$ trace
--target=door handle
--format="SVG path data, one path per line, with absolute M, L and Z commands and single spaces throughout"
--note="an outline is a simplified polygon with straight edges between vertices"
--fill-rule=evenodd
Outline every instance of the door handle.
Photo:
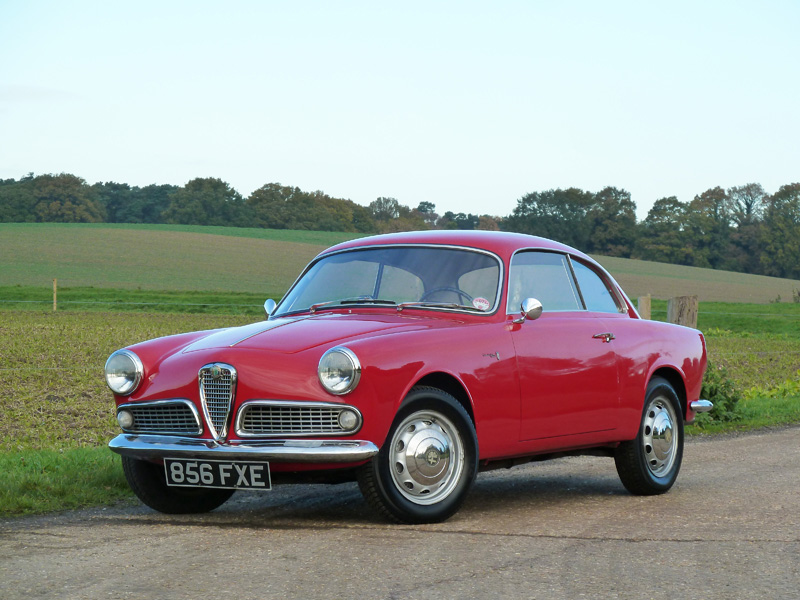
M 604 333 L 600 333 L 593 335 L 593 339 L 602 339 L 604 344 L 605 343 L 609 343 L 613 340 L 615 339 L 614 333 L 606 332 Z

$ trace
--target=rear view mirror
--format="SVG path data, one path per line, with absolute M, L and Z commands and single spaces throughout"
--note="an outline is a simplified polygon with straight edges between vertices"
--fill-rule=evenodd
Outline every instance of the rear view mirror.
M 264 309 L 267 319 L 273 313 L 276 307 L 276 303 L 273 299 L 269 299 L 265 301 L 264 305 Z
M 518 324 L 522 323 L 526 320 L 535 320 L 539 318 L 543 311 L 543 306 L 540 301 L 534 298 L 526 298 L 521 304 L 521 317 L 512 321 Z

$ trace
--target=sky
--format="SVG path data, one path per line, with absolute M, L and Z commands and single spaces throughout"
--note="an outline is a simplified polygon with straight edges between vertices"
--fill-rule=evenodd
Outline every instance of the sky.
M 800 8 L 798 0 L 654 2 L 540 1 L 447 2 L 261 1 L 159 1 L 0 0 L 0 178 L 20 178 L 29 173 L 73 173 L 90 183 L 113 181 L 134 185 L 183 184 L 197 177 L 220 177 L 245 196 L 265 184 L 276 182 L 367 204 L 379 197 L 393 197 L 412 208 L 425 201 L 445 211 L 506 216 L 526 193 L 570 186 L 596 192 L 609 185 L 630 191 L 641 220 L 656 199 L 673 195 L 686 202 L 707 189 L 760 182 L 769 193 L 800 179 Z

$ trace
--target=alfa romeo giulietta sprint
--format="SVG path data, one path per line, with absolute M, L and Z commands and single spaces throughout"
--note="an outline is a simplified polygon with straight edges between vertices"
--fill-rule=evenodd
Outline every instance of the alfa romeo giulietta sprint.
M 105 367 L 106 381 L 115 395 L 117 420 L 123 432 L 109 443 L 122 457 L 123 470 L 133 491 L 149 507 L 167 513 L 207 512 L 223 504 L 236 490 L 269 490 L 275 482 L 357 481 L 367 502 L 386 518 L 407 523 L 440 522 L 458 511 L 479 471 L 574 453 L 613 457 L 622 484 L 633 494 L 660 494 L 672 488 L 682 463 L 685 423 L 712 404 L 699 398 L 706 361 L 705 339 L 698 330 L 643 319 L 609 273 L 587 255 L 551 240 L 513 233 L 427 231 L 376 236 L 338 244 L 315 257 L 279 303 L 265 302 L 266 320 L 239 327 L 182 334 L 135 344 L 111 354 Z

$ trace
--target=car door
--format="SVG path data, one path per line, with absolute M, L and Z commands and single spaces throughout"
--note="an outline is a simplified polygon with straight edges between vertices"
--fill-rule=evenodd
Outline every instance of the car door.
M 615 429 L 620 404 L 617 361 L 613 346 L 613 333 L 608 329 L 613 320 L 604 318 L 605 313 L 587 309 L 576 281 L 572 262 L 567 255 L 555 252 L 528 251 L 515 254 L 510 268 L 508 314 L 518 316 L 521 300 L 534 297 L 543 304 L 543 313 L 538 319 L 512 325 L 511 335 L 514 343 L 521 390 L 520 440 L 533 440 L 581 435 L 596 441 Z

